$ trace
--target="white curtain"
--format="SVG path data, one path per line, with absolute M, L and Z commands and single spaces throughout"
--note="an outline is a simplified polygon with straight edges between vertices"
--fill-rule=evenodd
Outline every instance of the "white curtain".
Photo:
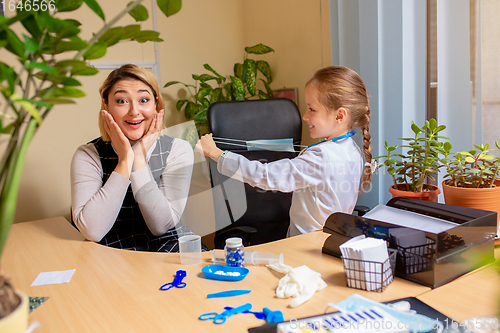
M 423 123 L 425 116 L 425 93 L 426 71 L 425 67 L 426 13 L 425 0 L 330 0 L 332 47 L 332 64 L 346 66 L 358 71 L 369 90 L 372 115 L 370 131 L 372 138 L 372 155 L 376 156 L 385 154 L 384 142 L 401 145 L 399 138 L 411 135 L 410 125 L 412 120 L 418 123 Z M 380 203 L 385 204 L 390 198 L 388 188 L 393 182 L 384 168 L 378 175 L 373 174 L 373 190 L 361 196 L 358 203 L 372 207 Z
M 332 39 L 332 64 L 350 67 L 358 72 L 363 79 L 371 96 L 370 100 L 372 113 L 371 127 L 373 156 L 385 154 L 384 144 L 385 140 L 391 145 L 404 143 L 398 138 L 412 136 L 410 126 L 412 121 L 420 125 L 426 120 L 426 76 L 427 2 L 422 0 L 330 0 L 331 33 Z M 437 119 L 439 124 L 445 124 L 447 128 L 443 135 L 448 136 L 453 144 L 454 150 L 468 150 L 472 148 L 473 133 L 477 142 L 481 141 L 481 84 L 476 85 L 478 100 L 475 115 L 471 111 L 470 43 L 470 0 L 437 0 Z M 390 198 L 388 188 L 393 182 L 384 168 L 378 175 L 374 175 L 373 190 L 369 193 L 361 196 L 359 203 L 372 207 L 377 204 L 385 204 Z M 480 83 L 480 51 L 478 57 L 478 74 L 476 78 Z M 480 30 L 477 39 L 480 41 Z
M 447 129 L 443 131 L 443 135 L 449 137 L 454 150 L 470 150 L 472 146 L 472 128 L 471 95 L 470 60 L 470 5 L 469 0 L 437 0 L 437 71 L 438 75 L 437 90 L 437 107 L 438 123 L 446 125 Z

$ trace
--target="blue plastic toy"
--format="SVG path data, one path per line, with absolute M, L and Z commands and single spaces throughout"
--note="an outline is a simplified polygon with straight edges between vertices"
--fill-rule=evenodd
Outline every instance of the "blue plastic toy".
M 170 282 L 165 284 L 160 287 L 160 290 L 164 290 L 163 291 L 171 289 L 173 287 L 179 288 L 183 288 L 187 285 L 186 284 L 185 282 L 182 282 L 183 278 L 187 275 L 186 271 L 182 270 L 178 270 L 176 273 L 176 277 L 175 275 L 173 282 Z
M 270 309 L 266 307 L 264 308 L 263 309 L 263 313 L 265 314 L 267 322 L 270 323 L 279 323 L 284 321 L 284 316 L 282 312 L 278 310 L 274 311 L 270 310 Z
M 213 319 L 214 324 L 222 324 L 226 322 L 226 318 L 235 314 L 241 313 L 251 309 L 252 308 L 252 304 L 251 303 L 247 303 L 240 306 L 233 308 L 230 310 L 226 310 L 219 314 L 215 312 L 206 313 L 199 316 L 200 321 L 201 320 L 211 320 Z
M 266 319 L 266 317 L 264 313 L 263 312 L 259 312 L 247 310 L 241 313 L 247 313 L 254 314 L 256 318 L 261 319 Z M 229 310 L 234 309 L 231 307 L 224 307 L 225 310 Z

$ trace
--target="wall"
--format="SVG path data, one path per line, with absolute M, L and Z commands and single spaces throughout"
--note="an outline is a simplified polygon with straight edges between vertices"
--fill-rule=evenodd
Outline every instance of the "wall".
M 328 7 L 328 0 L 307 1 L 297 0 L 183 0 L 183 7 L 179 13 L 169 18 L 157 11 L 157 28 L 165 42 L 158 43 L 160 59 L 161 86 L 172 79 L 189 83 L 192 75 L 204 72 L 203 64 L 208 63 L 221 74 L 231 74 L 234 62 L 242 62 L 244 47 L 264 43 L 274 48 L 276 52 L 262 58 L 269 61 L 275 78 L 271 88 L 297 87 L 299 92 L 299 109 L 304 113 L 303 86 L 316 69 L 331 64 Z M 16 215 L 16 222 L 25 221 L 63 215 L 68 219 L 71 199 L 69 173 L 71 159 L 77 147 L 98 136 L 97 116 L 100 105 L 98 88 L 110 70 L 101 70 L 98 75 L 81 79 L 86 97 L 77 100 L 75 105 L 55 106 L 30 145 L 22 178 Z M 154 61 L 154 44 L 123 43 L 112 47 L 104 58 L 97 61 L 120 62 L 145 62 Z M 170 126 L 184 122 L 183 115 L 175 110 L 175 102 L 187 93 L 179 85 L 162 90 L 165 101 L 166 125 Z M 95 16 L 83 5 L 78 12 L 78 17 L 85 17 L 82 30 L 88 36 L 103 24 L 98 20 L 89 20 Z M 124 7 L 124 1 L 99 1 L 109 21 L 116 9 Z M 200 207 L 189 203 L 184 219 L 195 221 L 200 214 Z M 211 208 L 210 199 L 205 193 L 202 206 L 204 211 Z M 308 135 L 308 129 L 304 127 L 304 144 L 312 143 Z M 200 184 L 195 181 L 195 186 L 199 185 L 199 193 L 206 189 L 206 179 Z M 152 19 L 142 23 L 144 29 L 152 29 Z M 124 18 L 120 24 L 126 25 L 134 23 L 132 19 Z M 144 4 L 152 15 L 150 2 L 145 0 Z
M 81 81 L 87 96 L 78 100 L 76 105 L 55 106 L 36 135 L 29 148 L 20 188 L 16 218 L 16 222 L 38 219 L 62 215 L 69 219 L 71 198 L 69 173 L 71 160 L 76 148 L 98 136 L 97 117 L 100 106 L 99 87 L 110 70 L 101 70 L 98 75 L 91 77 L 84 77 Z M 171 79 L 189 82 L 192 73 L 203 71 L 203 63 L 208 62 L 222 72 L 230 72 L 233 63 L 240 59 L 243 46 L 243 27 L 241 23 L 242 1 L 229 0 L 191 1 L 184 1 L 182 11 L 167 19 L 161 12 L 157 13 L 157 28 L 165 42 L 159 43 L 161 78 L 161 86 Z M 155 61 L 153 43 L 140 44 L 128 42 L 110 48 L 108 54 L 97 61 L 134 62 Z M 181 113 L 175 110 L 175 99 L 179 94 L 176 88 L 169 88 L 167 93 L 164 89 L 163 94 L 166 100 L 166 124 L 171 125 L 185 121 Z M 86 34 L 87 38 L 103 24 L 99 19 L 91 20 L 94 16 L 84 4 L 78 11 L 78 17 L 84 17 L 82 31 Z M 124 8 L 124 1 L 99 1 L 109 21 L 118 8 Z M 152 20 L 142 23 L 143 29 L 152 29 Z M 118 23 L 125 25 L 135 23 L 127 17 Z M 145 0 L 144 5 L 148 7 L 151 18 L 151 1 Z
M 500 2 L 496 1 L 483 1 L 481 3 L 481 22 L 482 44 L 482 76 L 483 120 L 482 124 L 483 130 L 483 137 L 481 142 L 485 143 L 489 143 L 490 147 L 495 148 L 495 141 L 500 141 L 500 75 L 500 64 L 498 61 L 498 45 L 500 45 L 500 22 L 498 19 L 500 12 Z M 498 152 L 494 148 L 493 152 Z
M 246 0 L 244 4 L 244 39 L 247 47 L 260 43 L 270 46 L 276 51 L 262 57 L 268 61 L 273 71 L 274 79 L 272 85 L 272 89 L 291 88 L 298 88 L 298 104 L 302 115 L 305 111 L 304 90 L 305 84 L 317 69 L 331 64 L 330 31 L 329 9 L 328 0 L 311 0 L 307 1 L 299 0 Z M 314 142 L 310 137 L 308 127 L 303 125 L 303 144 L 308 145 Z

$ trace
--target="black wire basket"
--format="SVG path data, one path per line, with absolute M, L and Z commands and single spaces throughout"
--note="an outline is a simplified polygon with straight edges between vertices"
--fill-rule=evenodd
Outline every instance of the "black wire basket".
M 393 281 L 394 275 L 393 273 L 395 268 L 397 251 L 389 248 L 389 258 L 384 262 L 378 262 L 353 259 L 341 257 L 343 261 L 345 274 L 348 288 L 349 287 L 368 291 L 381 292 Z
M 398 257 L 397 262 L 397 272 L 406 275 L 427 271 L 433 269 L 433 261 L 432 259 L 436 251 L 435 248 L 435 241 L 427 238 L 427 244 L 420 245 L 407 247 L 397 246 Z

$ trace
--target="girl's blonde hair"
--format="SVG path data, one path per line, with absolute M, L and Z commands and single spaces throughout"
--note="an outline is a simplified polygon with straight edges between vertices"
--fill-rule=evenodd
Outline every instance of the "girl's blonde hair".
M 113 70 L 108 76 L 100 88 L 99 91 L 101 98 L 101 110 L 105 110 L 108 103 L 109 94 L 115 84 L 120 81 L 125 80 L 139 80 L 148 86 L 152 91 L 156 105 L 156 110 L 157 114 L 161 109 L 164 109 L 164 102 L 156 76 L 151 72 L 143 68 L 133 64 L 126 64 L 117 69 Z M 104 122 L 101 112 L 99 112 L 98 121 L 101 136 L 104 141 L 110 141 L 111 139 L 105 129 Z M 162 128 L 165 128 L 164 123 Z
M 366 163 L 371 163 L 372 159 L 371 148 L 371 136 L 369 132 L 369 127 L 371 115 L 368 97 L 368 93 L 362 80 L 356 72 L 348 68 L 339 66 L 330 66 L 317 71 L 312 78 L 308 81 L 306 86 L 311 85 L 317 90 L 317 96 L 320 103 L 328 110 L 336 110 L 342 106 L 349 112 L 352 123 L 350 127 L 361 128 L 363 137 L 363 152 Z M 371 184 L 371 167 L 365 164 L 361 185 L 361 191 L 365 190 Z

